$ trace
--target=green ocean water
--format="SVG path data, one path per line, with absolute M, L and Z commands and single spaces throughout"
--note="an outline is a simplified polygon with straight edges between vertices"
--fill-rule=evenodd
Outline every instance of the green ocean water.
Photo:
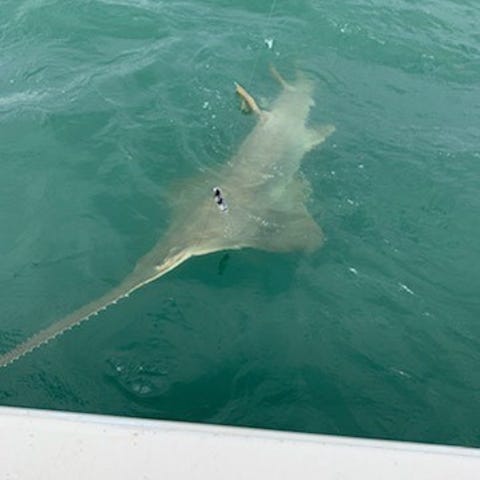
M 271 62 L 289 79 L 299 69 L 315 80 L 315 105 L 310 114 L 310 124 L 334 123 L 337 130 L 323 146 L 305 155 L 302 171 L 313 187 L 308 209 L 325 233 L 325 245 L 310 256 L 300 253 L 278 254 L 247 250 L 197 257 L 111 308 L 0 371 L 0 404 L 425 442 L 480 446 L 480 5 L 476 0 L 396 1 L 365 0 L 237 1 L 217 0 L 1 0 L 0 15 L 0 352 L 5 352 L 29 336 L 117 285 L 164 233 L 173 216 L 168 202 L 179 188 L 188 188 L 188 178 L 226 163 L 256 122 L 252 116 L 241 115 L 233 81 L 244 83 L 266 109 L 281 91 L 267 69 Z

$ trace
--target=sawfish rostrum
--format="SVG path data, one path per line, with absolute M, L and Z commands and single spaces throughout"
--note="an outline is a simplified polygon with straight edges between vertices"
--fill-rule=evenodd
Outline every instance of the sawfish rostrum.
M 322 231 L 306 209 L 305 202 L 309 189 L 307 182 L 299 174 L 301 160 L 308 151 L 320 144 L 334 131 L 334 126 L 310 127 L 306 125 L 310 109 L 314 104 L 312 96 L 313 83 L 301 75 L 290 85 L 273 69 L 273 75 L 281 85 L 281 92 L 268 111 L 261 110 L 251 95 L 240 85 L 236 84 L 236 91 L 256 117 L 256 125 L 240 146 L 236 154 L 214 173 L 192 181 L 188 188 L 181 191 L 180 199 L 174 207 L 173 220 L 166 233 L 149 253 L 140 259 L 133 270 L 117 287 L 73 312 L 0 356 L 0 366 L 6 366 L 69 329 L 94 316 L 112 304 L 167 273 L 191 257 L 215 252 L 249 247 L 268 251 L 283 252 L 298 250 L 312 251 L 322 244 Z

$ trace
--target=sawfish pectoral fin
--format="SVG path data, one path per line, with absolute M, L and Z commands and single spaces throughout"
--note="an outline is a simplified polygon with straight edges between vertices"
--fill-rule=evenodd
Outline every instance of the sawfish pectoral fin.
M 251 111 L 260 116 L 262 116 L 263 112 L 262 111 L 258 106 L 258 105 L 253 97 L 246 91 L 244 87 L 237 83 L 235 83 L 236 88 L 236 92 L 242 99 L 247 105 Z
M 336 129 L 334 125 L 327 124 L 317 127 L 311 127 L 306 130 L 306 149 L 307 151 L 312 149 L 324 142 L 332 133 L 334 133 Z
M 321 229 L 309 212 L 305 204 L 311 193 L 311 185 L 303 176 L 296 176 L 291 181 L 275 198 L 270 198 L 271 208 L 265 212 L 263 226 L 254 246 L 259 249 L 278 252 L 299 251 L 311 252 L 320 247 L 323 242 L 323 234 Z
M 304 214 L 290 215 L 284 217 L 285 223 L 281 224 L 276 228 L 274 233 L 256 246 L 257 248 L 269 251 L 281 252 L 298 251 L 312 252 L 319 248 L 323 242 L 323 232 L 319 226 L 305 209 Z M 280 215 L 277 220 L 281 219 Z

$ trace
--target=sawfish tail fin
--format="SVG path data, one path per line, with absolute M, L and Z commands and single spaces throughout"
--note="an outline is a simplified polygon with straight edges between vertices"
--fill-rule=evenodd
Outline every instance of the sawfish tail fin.
M 302 74 L 297 71 L 297 83 L 295 86 L 289 83 L 285 80 L 274 66 L 270 64 L 269 68 L 272 75 L 285 90 L 292 92 L 297 91 L 297 87 L 301 85 L 302 90 L 306 89 L 310 91 L 313 87 L 313 83 Z M 268 116 L 268 112 L 261 109 L 254 98 L 243 86 L 235 82 L 236 92 L 242 99 L 242 108 L 253 112 L 263 119 Z
M 248 93 L 244 87 L 237 83 L 235 83 L 236 88 L 236 92 L 242 99 L 251 111 L 260 116 L 264 113 L 260 108 L 251 94 Z
M 299 91 L 308 91 L 310 94 L 313 90 L 314 86 L 314 82 L 301 70 L 296 70 L 296 79 L 294 84 L 287 81 L 278 71 L 274 65 L 270 64 L 269 66 L 270 72 L 275 80 L 284 88 L 282 89 L 292 92 Z
M 263 116 L 267 113 L 261 110 L 253 96 L 242 86 L 238 83 L 235 82 L 236 92 L 242 99 L 244 103 L 249 110 L 260 116 Z M 284 89 L 292 91 L 296 89 L 291 85 L 287 83 L 274 66 L 270 63 L 270 70 L 274 78 L 281 84 Z
M 288 83 L 282 76 L 278 71 L 273 64 L 270 64 L 269 67 L 271 73 L 275 80 L 277 80 L 280 85 L 286 90 L 290 90 L 291 91 L 295 90 L 295 87 Z
M 185 261 L 191 256 L 188 251 L 184 250 L 177 254 L 166 258 L 159 266 L 143 270 L 141 260 L 135 270 L 117 287 L 111 290 L 99 298 L 83 306 L 32 336 L 12 349 L 0 355 L 0 367 L 6 367 L 34 350 L 46 344 L 57 337 L 95 316 L 110 306 L 127 297 L 136 290 L 164 275 Z

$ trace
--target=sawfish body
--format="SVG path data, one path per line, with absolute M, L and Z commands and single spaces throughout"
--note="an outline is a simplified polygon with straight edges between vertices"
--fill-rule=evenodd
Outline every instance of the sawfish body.
M 218 171 L 208 173 L 175 192 L 176 203 L 173 207 L 173 220 L 165 235 L 152 250 L 139 260 L 133 270 L 120 285 L 31 337 L 23 343 L 0 356 L 0 367 L 7 365 L 103 310 L 148 283 L 164 275 L 191 257 L 224 250 L 251 248 L 273 251 L 313 250 L 322 244 L 322 231 L 307 211 L 304 203 L 309 191 L 308 183 L 297 174 L 304 154 L 324 141 L 335 129 L 330 125 L 318 128 L 307 127 L 306 123 L 310 109 L 313 105 L 311 82 L 300 76 L 293 85 L 287 84 L 274 69 L 273 74 L 284 88 L 268 112 L 260 110 L 253 98 L 238 84 L 237 91 L 257 117 L 257 124 L 240 146 L 237 153 Z M 226 210 L 219 209 L 212 196 L 212 187 L 220 186 L 228 205 Z

